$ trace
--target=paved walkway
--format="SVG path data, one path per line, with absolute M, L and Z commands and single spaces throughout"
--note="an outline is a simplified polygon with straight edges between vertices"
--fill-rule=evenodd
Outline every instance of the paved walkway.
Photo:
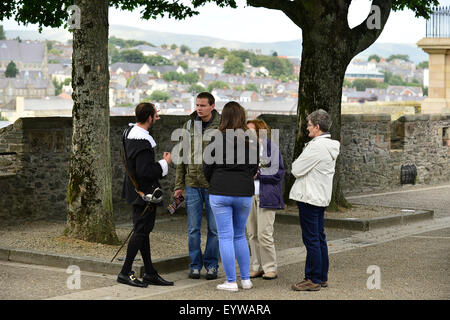
M 271 281 L 255 279 L 253 289 L 232 293 L 215 290 L 215 286 L 224 281 L 225 277 L 222 268 L 218 280 L 208 281 L 203 278 L 199 280 L 187 279 L 188 270 L 164 275 L 167 279 L 175 281 L 175 287 L 162 287 L 150 286 L 144 289 L 135 288 L 115 283 L 115 276 L 81 272 L 80 289 L 69 289 L 67 285 L 69 274 L 63 269 L 4 262 L 0 261 L 0 299 L 102 299 L 141 300 L 192 300 L 195 292 L 195 299 L 200 301 L 240 299 L 244 300 L 351 299 L 450 299 L 450 196 L 442 197 L 450 192 L 450 185 L 437 188 L 417 188 L 412 191 L 378 195 L 349 197 L 352 203 L 377 204 L 387 206 L 401 206 L 406 203 L 408 208 L 421 208 L 438 210 L 434 220 L 412 224 L 349 234 L 342 238 L 329 239 L 330 262 L 329 287 L 316 292 L 295 292 L 290 289 L 291 284 L 302 279 L 306 252 L 304 247 L 287 248 L 278 250 L 279 278 Z M 379 285 L 379 289 L 370 287 Z

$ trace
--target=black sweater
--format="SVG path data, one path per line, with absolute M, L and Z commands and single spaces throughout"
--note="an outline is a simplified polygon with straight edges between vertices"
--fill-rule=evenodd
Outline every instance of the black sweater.
M 221 156 L 218 149 L 214 148 L 211 154 L 215 161 L 211 165 L 204 162 L 203 167 L 204 174 L 210 185 L 209 190 L 210 194 L 230 196 L 253 196 L 254 192 L 254 175 L 258 172 L 259 154 L 258 146 L 255 139 L 250 139 L 244 136 L 237 137 L 232 135 L 230 136 L 223 133 L 216 138 L 223 141 L 217 141 L 213 138 L 209 145 L 212 149 L 214 143 L 217 147 L 221 143 L 223 153 Z M 238 153 L 238 146 L 243 144 L 244 148 L 239 148 L 241 151 Z M 230 151 L 234 149 L 234 154 Z M 227 149 L 227 141 L 229 146 Z M 227 162 L 227 154 L 229 158 Z

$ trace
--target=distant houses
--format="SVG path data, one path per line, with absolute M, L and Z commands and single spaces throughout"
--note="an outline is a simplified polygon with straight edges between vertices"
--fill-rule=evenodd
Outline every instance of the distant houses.
M 117 48 L 121 50 L 138 50 L 146 57 L 159 56 L 169 60 L 171 64 L 154 66 L 150 63 L 167 63 L 165 59 L 145 60 L 149 63 L 139 63 L 117 62 L 110 65 L 109 103 L 111 114 L 133 114 L 133 107 L 141 101 L 151 101 L 158 105 L 162 114 L 186 114 L 195 110 L 195 95 L 200 90 L 210 90 L 216 99 L 218 111 L 227 101 L 234 100 L 244 105 L 248 112 L 249 119 L 263 113 L 296 114 L 299 85 L 298 80 L 283 81 L 271 77 L 270 72 L 263 66 L 255 67 L 249 64 L 249 60 L 243 61 L 244 71 L 241 75 L 223 74 L 225 60 L 217 57 L 200 56 L 196 53 L 181 53 L 180 48 L 156 47 L 145 45 L 139 45 L 131 48 Z M 50 43 L 34 41 L 0 40 L 0 112 L 11 116 L 47 114 L 64 115 L 69 114 L 73 103 L 71 98 L 72 87 L 69 81 L 72 77 L 71 44 Z M 345 77 L 351 83 L 357 79 L 373 79 L 381 88 L 368 88 L 363 91 L 358 91 L 353 88 L 343 88 L 342 103 L 359 103 L 374 101 L 404 101 L 424 99 L 422 87 L 398 86 L 388 86 L 383 83 L 387 72 L 412 80 L 422 78 L 427 71 L 416 68 L 415 63 L 399 60 L 387 61 L 383 59 L 379 62 L 353 60 L 346 70 Z M 199 81 L 186 81 L 181 77 L 170 77 L 171 81 L 166 81 L 164 75 L 170 72 L 182 75 L 196 73 Z M 16 63 L 19 73 L 15 78 L 6 78 L 4 74 L 6 67 L 11 60 Z M 300 58 L 278 57 L 282 59 L 289 59 L 293 64 L 292 75 L 299 76 L 301 65 Z M 156 91 L 162 91 L 171 97 L 166 101 L 152 101 Z
M 42 78 L 36 77 L 38 78 L 24 76 L 23 78 L 6 78 L 0 79 L 0 104 L 6 104 L 14 99 L 19 96 L 27 98 L 38 98 L 48 96 L 55 96 L 55 88 L 53 84 L 49 79 Z
M 3 73 L 6 69 L 7 65 L 12 61 L 14 62 L 19 70 L 37 71 L 41 71 L 46 78 L 47 72 L 47 56 L 48 54 L 45 42 L 34 41 L 0 40 L 0 73 Z
M 137 74 L 146 74 L 150 71 L 150 67 L 147 64 L 143 63 L 136 63 L 120 62 L 116 62 L 110 66 L 110 72 L 113 74 L 123 74 L 127 79 Z
M 351 82 L 356 79 L 370 79 L 374 80 L 378 82 L 384 82 L 384 75 L 380 72 L 375 63 L 371 62 L 362 64 L 350 63 L 345 73 L 345 78 Z
M 354 88 L 343 88 L 342 101 L 344 103 L 361 103 L 373 101 L 387 102 L 394 101 L 420 101 L 424 99 L 422 87 L 400 86 L 389 86 L 385 89 L 375 88 L 366 88 L 365 91 L 358 91 Z

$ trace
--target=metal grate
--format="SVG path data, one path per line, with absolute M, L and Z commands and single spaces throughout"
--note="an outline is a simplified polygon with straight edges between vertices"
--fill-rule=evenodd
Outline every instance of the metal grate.
M 414 165 L 402 165 L 401 168 L 401 184 L 415 184 L 416 180 L 417 172 L 416 166 Z
M 432 8 L 433 12 L 430 17 L 426 23 L 426 37 L 437 38 L 446 38 L 450 37 L 450 7 L 436 7 Z

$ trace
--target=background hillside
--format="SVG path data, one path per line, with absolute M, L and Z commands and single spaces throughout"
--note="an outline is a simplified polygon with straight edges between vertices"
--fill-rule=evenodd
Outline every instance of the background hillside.
M 281 56 L 301 56 L 301 39 L 290 41 L 263 43 L 255 42 L 251 43 L 225 40 L 206 36 L 180 34 L 146 30 L 126 26 L 114 25 L 110 25 L 110 36 L 126 39 L 144 40 L 156 45 L 167 44 L 175 44 L 179 46 L 185 44 L 195 51 L 202 47 L 209 46 L 218 48 L 223 47 L 230 49 L 261 49 L 261 54 L 270 54 L 275 51 Z M 360 58 L 366 58 L 372 54 L 376 54 L 386 58 L 393 54 L 407 54 L 411 61 L 418 63 L 428 59 L 428 55 L 414 44 L 382 43 L 375 43 L 359 55 Z M 7 38 L 14 38 L 19 37 L 24 40 L 55 40 L 64 42 L 72 38 L 71 33 L 63 29 L 45 29 L 41 35 L 38 31 L 18 30 L 5 30 Z

